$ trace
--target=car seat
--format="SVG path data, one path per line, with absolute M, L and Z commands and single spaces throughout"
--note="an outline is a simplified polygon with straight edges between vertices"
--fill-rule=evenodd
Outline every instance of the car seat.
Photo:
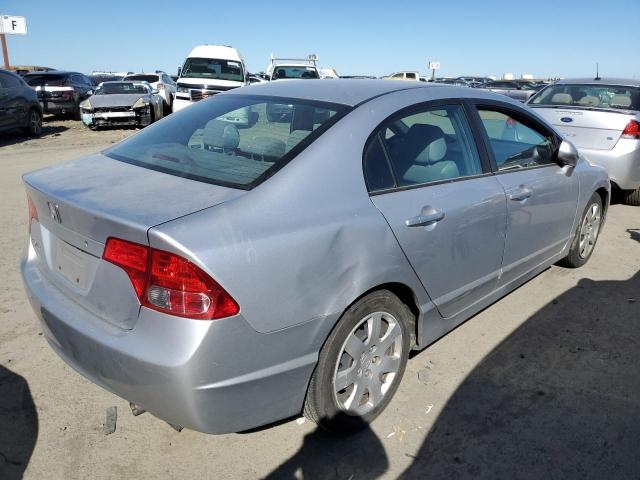
M 206 123 L 203 133 L 203 145 L 206 150 L 219 151 L 226 153 L 234 153 L 238 146 L 240 139 L 238 129 L 234 124 L 217 119 L 213 119 Z
M 442 129 L 436 126 L 427 124 L 414 124 L 408 131 L 402 143 L 397 150 L 397 156 L 394 160 L 398 166 L 398 173 L 404 184 L 414 184 L 454 178 L 458 177 L 460 173 L 457 164 L 453 161 L 446 159 L 447 151 L 446 137 Z

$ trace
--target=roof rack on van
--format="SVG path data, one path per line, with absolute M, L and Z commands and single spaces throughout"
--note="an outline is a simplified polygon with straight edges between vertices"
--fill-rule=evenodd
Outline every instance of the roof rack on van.
M 315 67 L 318 60 L 318 56 L 315 54 L 310 54 L 305 58 L 276 58 L 272 53 L 270 56 L 270 64 L 272 65 L 278 62 L 299 62 L 311 64 Z

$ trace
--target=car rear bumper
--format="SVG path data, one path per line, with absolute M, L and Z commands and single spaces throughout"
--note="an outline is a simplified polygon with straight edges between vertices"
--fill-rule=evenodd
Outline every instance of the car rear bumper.
M 28 255 L 21 263 L 22 276 L 29 299 L 41 322 L 45 337 L 56 353 L 75 370 L 93 382 L 171 423 L 207 433 L 227 433 L 249 429 L 295 415 L 301 411 L 308 382 L 315 366 L 319 349 L 336 316 L 324 317 L 270 334 L 259 334 L 240 315 L 223 320 L 209 321 L 192 320 L 161 314 L 142 307 L 139 319 L 132 330 L 123 330 L 104 322 L 67 297 L 41 273 L 37 257 L 30 242 Z
M 624 139 L 620 139 L 612 150 L 600 150 L 580 148 L 580 151 L 591 163 L 599 165 L 606 169 L 612 182 L 616 184 L 620 189 L 627 190 L 633 190 L 640 187 L 640 140 Z
M 39 98 L 39 102 L 42 107 L 44 113 L 58 114 L 63 113 L 68 113 L 75 112 L 77 108 L 76 102 L 72 100 L 40 99 Z

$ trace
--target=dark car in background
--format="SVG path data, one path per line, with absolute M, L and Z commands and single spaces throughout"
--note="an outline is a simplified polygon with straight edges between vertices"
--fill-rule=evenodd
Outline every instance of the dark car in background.
M 519 101 L 524 102 L 526 101 L 542 87 L 530 81 L 522 80 L 497 80 L 482 84 L 478 88 L 488 89 L 493 92 L 502 94 Z
M 65 114 L 73 116 L 73 118 L 80 119 L 80 103 L 87 98 L 93 93 L 93 86 L 90 78 L 81 73 L 64 71 L 49 71 L 45 72 L 35 72 L 27 74 L 23 77 L 26 83 L 37 91 L 36 92 L 44 113 L 61 114 Z
M 22 79 L 19 75 L 5 70 L 0 70 L 0 131 L 15 129 L 22 129 L 31 136 L 39 136 L 42 131 L 42 110 L 37 98 L 36 94 Z

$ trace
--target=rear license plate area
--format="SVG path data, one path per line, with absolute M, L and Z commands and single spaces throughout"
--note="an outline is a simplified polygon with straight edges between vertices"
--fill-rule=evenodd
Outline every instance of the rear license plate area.
M 88 283 L 88 273 L 90 269 L 89 261 L 90 256 L 84 252 L 62 241 L 57 241 L 55 261 L 53 266 L 56 272 L 74 286 L 83 290 L 87 289 Z

